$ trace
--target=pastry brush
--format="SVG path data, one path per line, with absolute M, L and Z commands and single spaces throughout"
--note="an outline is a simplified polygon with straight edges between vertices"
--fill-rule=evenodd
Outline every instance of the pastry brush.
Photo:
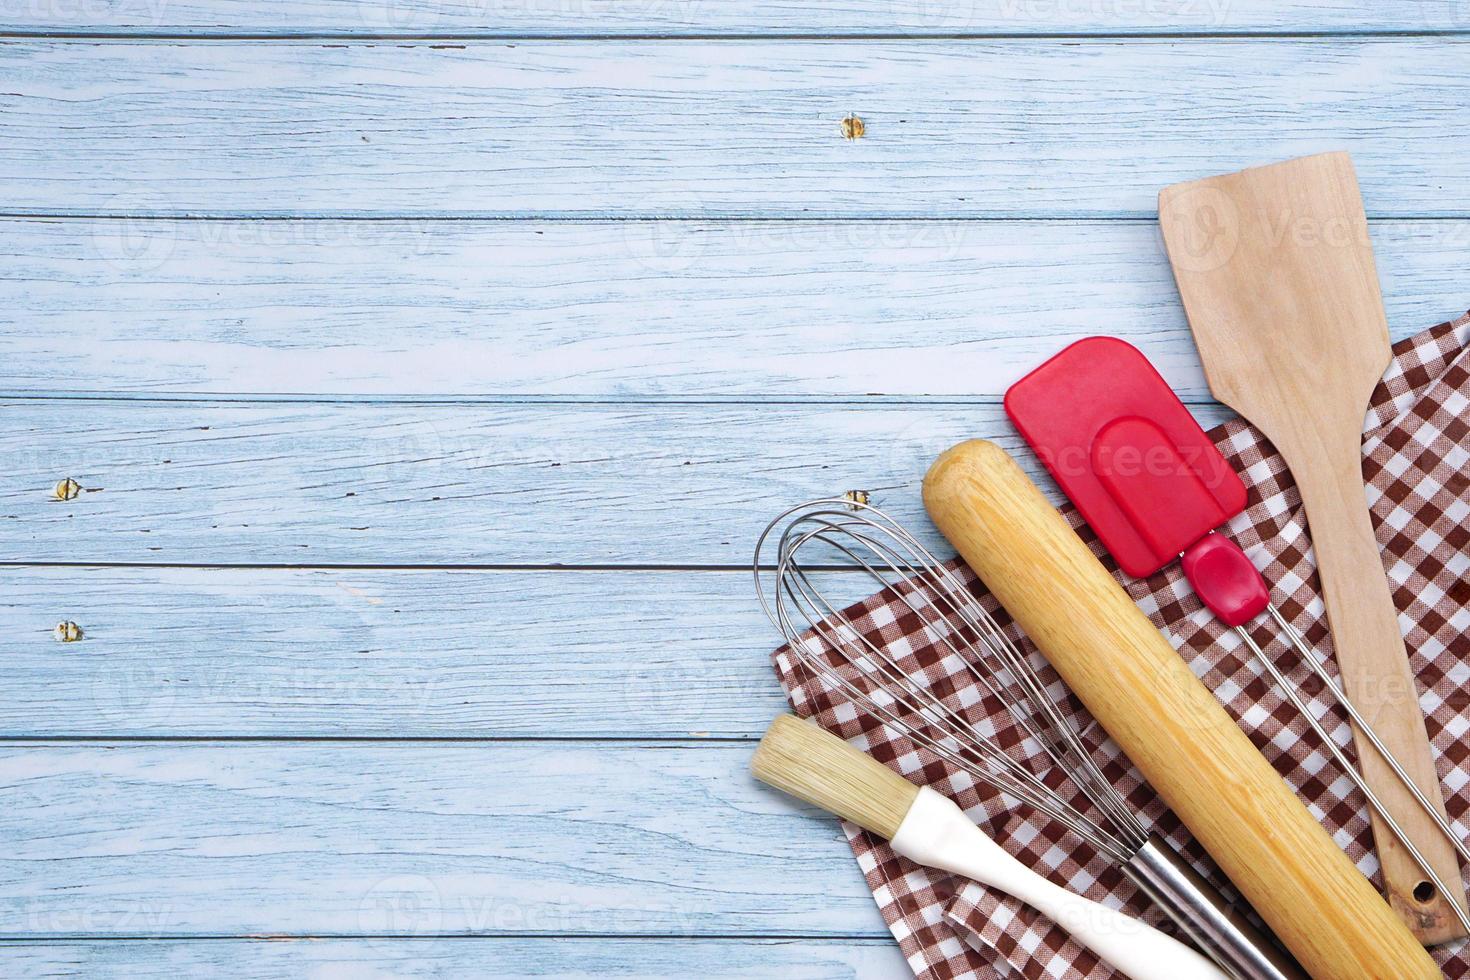
M 887 839 L 896 853 L 922 865 L 961 876 L 998 889 L 1039 910 L 1070 932 L 1074 939 L 1133 980 L 1227 980 L 1227 975 L 1195 950 L 1127 914 L 1092 901 L 1056 885 L 1022 864 L 986 835 L 953 801 L 932 789 L 916 785 L 815 724 L 786 714 L 773 720 L 752 759 L 752 771 L 759 780 Z

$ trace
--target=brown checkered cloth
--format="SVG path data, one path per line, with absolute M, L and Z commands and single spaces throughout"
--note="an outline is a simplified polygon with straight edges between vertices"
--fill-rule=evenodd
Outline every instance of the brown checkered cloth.
M 1452 819 L 1463 824 L 1470 802 L 1470 698 L 1465 694 L 1470 676 L 1470 548 L 1470 355 L 1463 354 L 1470 332 L 1469 314 L 1396 344 L 1394 361 L 1375 394 L 1364 437 L 1364 470 L 1379 537 Z M 877 903 L 914 972 L 921 978 L 1102 978 L 1116 976 L 1050 921 L 999 892 L 912 864 L 866 832 L 845 824 L 849 840 Z M 1200 604 L 1176 563 L 1144 581 L 1115 575 L 1364 873 L 1381 886 L 1364 800 L 1235 635 Z M 1069 832 L 1031 810 L 1007 807 L 998 794 L 875 724 L 801 667 L 782 648 L 772 655 L 795 710 L 818 721 L 909 777 L 950 795 L 1009 852 L 1054 881 L 1174 931 L 1107 860 Z M 1319 652 L 1331 656 L 1331 647 L 1297 493 L 1284 464 L 1254 428 L 1237 419 L 1209 433 L 1250 489 L 1247 509 L 1224 527 L 1271 583 L 1276 604 Z M 1228 897 L 1236 897 L 1220 873 L 1074 700 L 1067 705 L 1093 754 L 1149 827 L 1164 836 Z M 1252 631 L 1352 758 L 1349 722 L 1275 630 L 1258 621 Z M 886 643 L 909 642 L 920 662 L 938 665 L 939 655 L 926 659 L 919 627 L 888 589 L 844 612 L 857 629 Z M 970 722 L 994 724 L 1000 741 L 1025 743 L 1004 708 L 986 694 L 971 712 Z M 1450 978 L 1470 976 L 1470 947 L 1463 941 L 1433 951 Z M 1116 568 L 1071 507 L 1062 512 L 1110 568 Z M 992 614 L 998 607 L 959 562 L 953 564 Z M 999 613 L 1009 635 L 1035 658 L 1035 651 Z M 975 687 L 967 674 L 948 675 L 959 688 Z

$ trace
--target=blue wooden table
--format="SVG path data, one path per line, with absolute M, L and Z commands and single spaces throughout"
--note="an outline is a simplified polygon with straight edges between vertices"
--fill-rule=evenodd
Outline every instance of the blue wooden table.
M 0 973 L 6 976 L 895 976 L 904 968 L 833 822 L 756 785 L 745 772 L 753 741 L 784 704 L 765 657 L 775 638 L 755 604 L 746 567 L 755 534 L 782 507 L 855 487 L 922 528 L 916 481 L 936 452 L 969 435 L 1014 440 L 997 403 L 1008 381 L 1071 338 L 1111 332 L 1140 344 L 1205 421 L 1216 421 L 1153 224 L 1162 184 L 1324 149 L 1351 149 L 1359 166 L 1395 337 L 1461 312 L 1470 294 L 1470 4 L 1432 0 L 972 0 L 951 4 L 761 0 L 156 0 L 0 4 L 0 406 L 0 625 Z M 843 138 L 848 115 L 865 121 L 862 139 Z

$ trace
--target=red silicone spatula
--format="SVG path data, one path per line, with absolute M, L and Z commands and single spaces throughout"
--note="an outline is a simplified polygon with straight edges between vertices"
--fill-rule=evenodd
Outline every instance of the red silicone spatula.
M 1340 689 L 1304 639 L 1271 603 L 1269 587 L 1236 542 L 1214 530 L 1244 509 L 1247 494 L 1239 478 L 1161 376 L 1138 350 L 1117 338 L 1095 337 L 1074 343 L 1012 386 L 1005 398 L 1006 412 L 1125 573 L 1141 577 L 1154 573 L 1177 558 L 1202 601 L 1237 634 L 1316 732 L 1413 864 L 1415 875 L 1440 894 L 1458 894 L 1459 876 L 1446 877 L 1424 848 L 1453 848 L 1470 861 L 1470 851 L 1428 794 L 1422 791 L 1374 727 Z M 1256 643 L 1247 626 L 1265 612 L 1279 626 L 1315 675 L 1343 705 L 1416 809 L 1414 815 L 1430 825 L 1429 837 L 1409 831 L 1377 790 L 1344 755 L 1279 668 Z M 1461 924 L 1470 930 L 1470 918 L 1457 903 L 1445 903 Z

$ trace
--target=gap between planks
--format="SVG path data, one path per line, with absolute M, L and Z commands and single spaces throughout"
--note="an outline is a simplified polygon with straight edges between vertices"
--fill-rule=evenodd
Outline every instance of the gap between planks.
M 788 941 L 841 942 L 887 945 L 892 940 L 869 933 L 702 933 L 692 934 L 650 932 L 640 933 L 574 933 L 505 931 L 492 934 L 438 933 L 328 933 L 198 934 L 157 935 L 151 934 L 119 935 L 80 933 L 40 937 L 11 937 L 0 939 L 0 949 L 13 945 L 34 945 L 39 946 L 79 942 L 228 942 L 246 940 L 268 941 L 277 939 L 300 940 L 319 939 L 370 942 L 377 940 L 494 942 L 527 939 L 563 938 L 574 941 L 614 941 L 643 939 L 703 942 L 784 942 Z
M 49 37 L 303 37 L 381 40 L 523 38 L 606 40 L 635 37 L 643 39 L 785 37 L 862 41 L 888 36 L 910 38 L 1151 36 L 1174 37 L 1224 36 L 1281 37 L 1455 34 L 1466 30 L 1470 22 L 1454 4 L 1365 4 L 1360 0 L 1197 0 L 1159 4 L 1018 3 L 1013 0 L 984 0 L 948 6 L 895 4 L 888 0 L 848 0 L 835 4 L 762 0 L 720 3 L 683 3 L 500 5 L 494 23 L 486 23 L 484 3 L 473 0 L 391 0 L 359 5 L 265 0 L 243 5 L 236 0 L 175 0 L 167 5 L 113 4 L 105 10 L 87 9 L 85 22 L 70 5 L 17 6 L 0 19 L 0 36 Z
M 582 736 L 527 735 L 475 736 L 362 736 L 285 734 L 279 735 L 130 735 L 108 734 L 84 735 L 56 735 L 0 734 L 0 743 L 9 747 L 42 747 L 55 744 L 101 744 L 124 743 L 131 745 L 214 744 L 287 744 L 308 743 L 422 745 L 466 744 L 475 745 L 598 745 L 615 744 L 621 748 L 670 749 L 699 749 L 709 745 L 732 746 L 748 745 L 762 738 L 763 732 L 754 732 L 748 735 L 712 735 L 707 737 L 597 734 Z
M 1041 33 L 1010 31 L 949 32 L 732 32 L 628 33 L 620 34 L 533 32 L 507 33 L 433 33 L 411 34 L 330 32 L 275 33 L 223 32 L 109 32 L 0 30 L 0 42 L 123 43 L 193 44 L 222 43 L 340 44 L 426 46 L 453 44 L 538 42 L 623 43 L 796 42 L 800 43 L 1022 41 L 1090 41 L 1110 43 L 1161 41 L 1351 40 L 1356 41 L 1452 38 L 1470 37 L 1469 27 L 1432 29 L 1324 30 L 1273 31 L 1268 29 L 1157 32 L 1147 31 L 1124 32 L 1052 31 Z
M 610 395 L 460 395 L 449 397 L 408 394 L 330 395 L 299 393 L 234 393 L 225 395 L 182 392 L 65 392 L 10 390 L 0 392 L 0 401 L 63 402 L 71 401 L 206 404 L 289 404 L 408 405 L 439 408 L 494 406 L 602 406 L 606 407 L 707 406 L 840 406 L 877 409 L 910 406 L 1000 406 L 1003 395 L 987 394 L 972 396 L 941 395 L 875 394 L 864 396 L 840 395 L 785 395 L 766 397 L 744 394 L 691 397 L 683 395 L 642 395 L 625 397 Z M 1183 404 L 1218 409 L 1220 402 L 1184 395 Z
M 515 573 L 562 573 L 647 572 L 752 575 L 753 566 L 732 564 L 640 564 L 636 563 L 532 564 L 378 563 L 270 563 L 266 562 L 212 563 L 120 561 L 95 561 L 2 560 L 0 568 L 53 568 L 98 569 L 120 568 L 155 569 L 167 568 L 208 570 L 355 571 L 461 571 Z M 821 564 L 804 566 L 811 572 L 859 572 L 858 566 L 851 565 Z M 762 572 L 772 572 L 775 566 L 763 564 L 759 567 Z

